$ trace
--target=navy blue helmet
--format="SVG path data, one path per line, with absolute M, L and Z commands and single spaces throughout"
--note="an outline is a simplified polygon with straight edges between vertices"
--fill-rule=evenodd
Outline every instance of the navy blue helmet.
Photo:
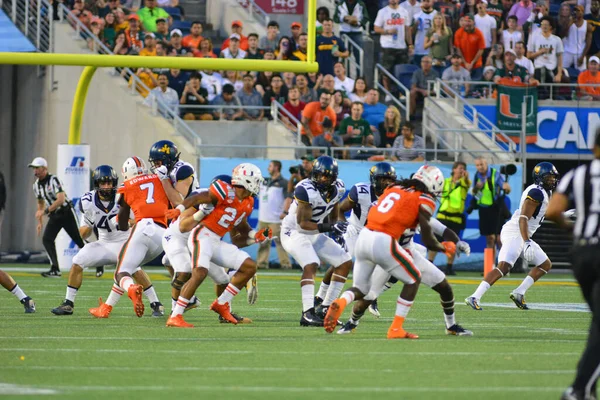
M 211 184 L 218 180 L 222 181 L 226 183 L 231 184 L 231 177 L 232 176 L 223 174 L 224 175 L 218 175 L 214 177 L 211 181 Z
M 101 165 L 96 167 L 92 174 L 94 189 L 98 192 L 100 196 L 105 198 L 114 196 L 117 190 L 118 184 L 118 177 L 115 171 L 111 166 L 107 165 Z M 112 188 L 108 189 L 101 189 L 100 186 L 101 183 L 106 183 L 108 182 L 112 183 Z
M 336 181 L 338 176 L 338 165 L 336 160 L 332 157 L 323 155 L 317 158 L 313 163 L 313 168 L 311 174 L 311 180 L 319 191 L 329 191 Z M 322 177 L 327 177 L 326 181 L 321 180 Z
M 166 166 L 169 172 L 173 167 L 179 160 L 180 153 L 178 149 L 174 143 L 170 141 L 166 140 L 162 140 L 153 144 L 150 150 L 149 155 L 149 161 L 152 166 L 156 168 L 162 165 Z M 158 161 L 161 164 L 157 164 Z
M 388 185 L 383 182 L 386 180 L 396 181 L 397 177 L 395 169 L 392 165 L 386 162 L 380 162 L 371 167 L 370 172 L 370 181 L 375 190 L 375 195 L 380 196 Z
M 545 190 L 554 190 L 558 183 L 560 175 L 556 168 L 552 163 L 548 162 L 541 162 L 534 167 L 532 175 L 535 184 L 542 186 Z

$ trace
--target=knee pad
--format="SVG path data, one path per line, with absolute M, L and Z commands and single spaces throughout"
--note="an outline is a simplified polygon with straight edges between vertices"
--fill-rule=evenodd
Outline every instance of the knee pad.
M 181 290 L 183 285 L 190 279 L 191 275 L 191 273 L 185 273 L 177 272 L 172 279 L 171 284 L 171 286 L 177 290 Z

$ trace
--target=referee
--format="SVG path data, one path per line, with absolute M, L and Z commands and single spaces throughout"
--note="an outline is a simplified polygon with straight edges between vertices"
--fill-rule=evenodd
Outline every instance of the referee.
M 600 251 L 600 128 L 596 134 L 593 151 L 595 159 L 589 165 L 583 165 L 567 173 L 560 182 L 556 191 L 551 198 L 546 214 L 546 218 L 555 222 L 561 227 L 573 231 L 574 239 L 574 246 L 572 255 L 574 275 L 579 283 L 582 293 L 592 312 L 592 318 L 587 345 L 578 364 L 576 377 L 573 383 L 563 394 L 562 400 L 596 399 L 596 383 L 600 374 L 600 263 L 598 255 Z M 562 213 L 574 204 L 577 217 L 575 224 L 566 219 Z
M 41 157 L 36 157 L 28 166 L 34 169 L 34 174 L 37 179 L 32 187 L 37 199 L 37 205 L 36 218 L 38 222 L 37 227 L 37 234 L 40 235 L 43 225 L 43 216 L 47 215 L 49 220 L 43 234 L 43 244 L 51 263 L 51 269 L 40 274 L 45 277 L 61 277 L 55 244 L 55 240 L 61 229 L 64 229 L 74 242 L 81 248 L 85 245 L 79 232 L 77 219 L 73 209 L 72 204 L 64 191 L 63 186 L 58 177 L 48 173 L 47 166 L 47 161 Z

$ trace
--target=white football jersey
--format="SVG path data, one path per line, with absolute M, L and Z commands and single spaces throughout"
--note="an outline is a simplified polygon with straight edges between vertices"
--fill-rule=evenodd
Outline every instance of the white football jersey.
M 348 219 L 349 224 L 351 225 L 359 231 L 365 226 L 368 213 L 370 208 L 377 200 L 374 189 L 370 183 L 361 182 L 356 184 L 351 188 L 348 196 L 352 202 L 353 207 L 351 211 L 351 215 Z
M 399 239 L 399 243 L 403 248 L 411 247 L 414 242 L 414 235 L 420 232 L 419 225 L 416 229 L 409 229 L 405 230 L 403 234 Z M 436 219 L 433 216 L 430 220 L 430 225 L 432 229 L 434 234 L 438 236 L 442 236 L 444 232 L 447 228 L 443 223 Z
M 318 223 L 322 223 L 329 214 L 335 205 L 339 203 L 345 193 L 345 184 L 339 179 L 335 182 L 333 192 L 330 199 L 324 199 L 311 180 L 307 178 L 298 183 L 294 192 L 294 200 L 289 208 L 289 212 L 282 222 L 282 229 L 297 230 L 306 234 L 317 234 L 318 230 L 310 231 L 302 230 L 297 223 L 297 210 L 299 201 L 309 203 L 312 210 L 312 215 L 311 222 Z
M 195 170 L 191 164 L 183 161 L 178 161 L 173 167 L 169 174 L 169 178 L 174 188 L 177 182 L 186 179 L 191 176 L 193 176 L 193 182 L 189 189 L 189 190 L 185 197 L 189 196 L 192 192 L 200 189 L 199 183 L 195 174 Z
M 550 194 L 543 187 L 536 184 L 533 184 L 526 188 L 521 197 L 519 208 L 515 211 L 510 220 L 505 223 L 502 229 L 502 233 L 511 233 L 516 235 L 520 234 L 519 222 L 521 213 L 521 210 L 526 199 L 530 199 L 538 203 L 538 205 L 532 217 L 528 221 L 528 233 L 530 238 L 534 234 L 541 224 L 544 219 L 546 211 L 548 207 Z
M 110 222 L 108 221 L 118 214 L 119 208 L 118 202 L 120 197 L 117 193 L 112 201 L 108 202 L 102 201 L 96 191 L 94 190 L 86 193 L 81 197 L 80 204 L 80 210 L 83 214 L 81 219 L 80 226 L 86 226 L 91 228 L 95 227 L 98 231 L 98 240 L 106 242 L 118 242 L 127 240 L 129 236 L 129 231 L 120 231 L 116 229 L 116 225 L 114 221 Z
M 191 232 L 191 231 L 183 233 L 180 231 L 179 224 L 182 218 L 178 218 L 171 222 L 168 228 L 165 232 L 165 237 L 169 236 L 176 236 L 183 239 L 187 240 Z M 205 215 L 206 216 L 214 210 L 214 206 L 211 204 L 200 204 L 198 208 L 203 210 Z M 197 193 L 207 192 L 209 189 L 199 189 L 191 192 L 190 196 Z

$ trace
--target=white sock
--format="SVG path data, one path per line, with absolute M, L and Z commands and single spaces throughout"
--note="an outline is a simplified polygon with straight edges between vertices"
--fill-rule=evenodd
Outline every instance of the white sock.
M 189 302 L 189 299 L 186 299 L 181 296 L 179 296 L 178 301 L 177 299 L 176 305 L 173 309 L 173 311 L 171 317 L 175 317 L 178 315 L 182 315 Z
M 172 297 L 172 306 L 171 310 L 173 311 L 175 308 L 176 307 L 177 299 L 173 299 Z
M 231 283 L 229 283 L 226 288 L 217 300 L 220 305 L 227 303 L 231 304 L 232 301 L 234 297 L 238 294 L 240 290 Z
M 524 295 L 526 292 L 535 282 L 531 276 L 527 276 L 522 282 L 519 287 L 514 290 L 513 293 Z
M 14 284 L 16 285 L 10 291 L 11 293 L 17 297 L 19 301 L 27 297 L 27 296 L 19 286 L 18 284 Z
M 74 303 L 76 295 L 77 295 L 78 289 L 68 285 L 66 291 L 66 295 L 65 299 Z
M 108 299 L 106 300 L 106 304 L 111 306 L 115 306 L 117 304 L 124 292 L 118 285 L 114 284 L 109 295 Z
M 119 286 L 126 292 L 128 291 L 129 287 L 133 285 L 134 283 L 134 282 L 131 276 L 126 276 L 120 279 Z
M 322 299 L 324 299 L 328 291 L 328 289 L 330 285 L 325 283 L 322 281 L 321 283 L 318 291 L 316 297 L 318 297 Z
M 485 281 L 482 281 L 475 292 L 473 293 L 471 297 L 475 297 L 478 300 L 482 299 L 481 298 L 491 286 L 490 285 L 490 284 Z
M 323 306 L 329 306 L 336 299 L 337 299 L 343 289 L 345 282 L 339 282 L 331 280 L 330 286 L 325 297 L 323 301 Z
M 455 319 L 455 314 L 453 313 L 454 314 L 448 315 L 444 314 L 445 321 L 447 329 L 448 328 L 449 328 L 456 324 Z
M 399 296 L 397 300 L 397 304 L 395 316 L 396 314 L 396 316 L 405 318 L 407 315 L 413 303 L 412 301 L 408 301 L 404 299 Z
M 160 302 L 158 298 L 155 290 L 152 284 L 149 287 L 144 290 L 144 293 L 148 299 L 150 303 L 155 303 Z
M 309 310 L 314 307 L 314 286 L 314 281 L 311 280 L 313 284 L 309 284 L 302 286 L 301 287 L 302 298 L 303 312 L 305 312 Z
M 347 305 L 353 302 L 355 298 L 355 293 L 349 290 L 347 291 L 346 291 L 342 294 L 341 298 L 343 298 L 347 301 L 346 302 Z

